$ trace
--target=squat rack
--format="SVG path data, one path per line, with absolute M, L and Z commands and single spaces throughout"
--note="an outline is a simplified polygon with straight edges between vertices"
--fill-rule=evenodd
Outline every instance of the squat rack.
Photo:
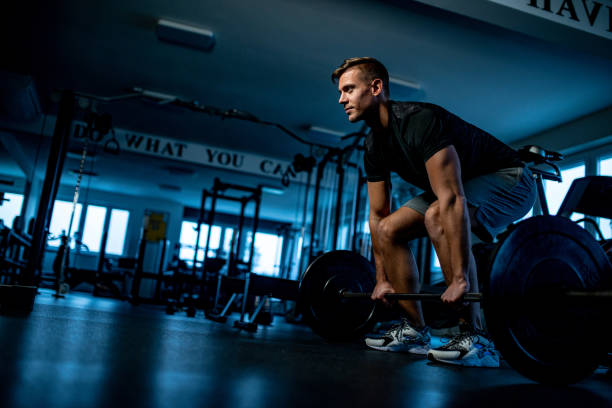
M 241 206 L 238 229 L 233 233 L 228 265 L 228 274 L 232 275 L 241 261 L 238 255 L 243 244 L 243 235 L 246 207 L 251 202 L 255 202 L 255 209 L 253 219 L 252 237 L 249 250 L 249 257 L 246 264 L 245 280 L 240 322 L 243 322 L 246 309 L 246 300 L 248 293 L 255 246 L 255 237 L 259 224 L 259 215 L 261 203 L 262 188 L 261 184 L 254 188 L 221 182 L 220 178 L 216 178 L 211 192 L 203 189 L 197 230 L 196 243 L 192 273 L 194 279 L 196 274 L 196 264 L 202 225 L 204 220 L 208 225 L 207 237 L 203 264 L 202 283 L 200 289 L 200 298 L 204 299 L 206 289 L 205 278 L 208 265 L 211 261 L 208 255 L 212 228 L 215 220 L 217 200 L 225 200 L 239 202 Z M 218 301 L 221 281 L 220 274 L 217 278 L 217 290 L 215 296 L 215 307 Z M 235 190 L 248 194 L 240 196 L 229 194 L 227 190 Z M 208 198 L 211 198 L 211 207 L 205 219 L 206 205 Z M 224 309 L 228 309 L 235 297 L 232 297 Z

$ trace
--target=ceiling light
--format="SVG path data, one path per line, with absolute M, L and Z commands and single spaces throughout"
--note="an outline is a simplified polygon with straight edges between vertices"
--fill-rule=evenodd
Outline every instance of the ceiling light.
M 416 90 L 421 90 L 421 86 L 419 83 L 412 81 L 402 79 L 395 77 L 390 77 L 389 79 L 389 83 L 393 85 L 411 89 Z
M 268 186 L 264 185 L 262 187 L 262 192 L 274 195 L 282 195 L 285 193 L 285 189 L 280 188 L 272 186 Z
M 316 133 L 320 133 L 328 135 L 332 135 L 337 137 L 341 137 L 345 135 L 345 132 L 342 132 L 318 126 L 311 125 L 308 127 L 308 131 Z
M 210 30 L 195 26 L 168 20 L 164 19 L 158 19 L 156 30 L 157 37 L 161 40 L 207 51 L 211 51 L 215 44 L 215 40 L 214 33 Z

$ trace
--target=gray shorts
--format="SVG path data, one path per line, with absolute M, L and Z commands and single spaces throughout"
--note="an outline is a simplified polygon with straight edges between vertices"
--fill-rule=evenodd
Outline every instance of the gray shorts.
M 463 185 L 465 194 L 468 201 L 468 205 L 475 208 L 474 218 L 482 225 L 482 229 L 472 229 L 473 233 L 479 238 L 484 241 L 490 242 L 511 223 L 523 217 L 533 206 L 536 196 L 536 185 L 530 170 L 525 167 L 517 167 L 503 169 L 465 181 Z M 413 198 L 403 205 L 423 214 L 437 198 L 433 193 L 427 192 Z

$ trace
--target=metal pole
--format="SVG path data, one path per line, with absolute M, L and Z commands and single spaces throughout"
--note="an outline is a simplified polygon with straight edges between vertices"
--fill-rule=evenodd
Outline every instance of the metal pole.
M 247 202 L 243 199 L 241 199 L 241 209 L 239 221 L 237 242 L 236 245 L 236 250 L 234 255 L 232 264 L 229 266 L 232 268 L 229 272 L 233 272 L 233 268 L 238 260 L 240 259 L 240 255 L 242 243 L 245 213 L 245 209 Z
M 344 179 L 344 169 L 342 165 L 342 158 L 340 154 L 338 157 L 338 162 L 336 171 L 338 179 L 338 188 L 336 198 L 336 204 L 334 222 L 334 228 L 332 248 L 337 249 L 339 229 L 340 229 L 341 215 L 343 197 Z
M 245 278 L 244 289 L 242 303 L 240 322 L 244 322 L 244 318 L 246 311 L 246 307 L 250 282 L 252 266 L 252 263 L 254 256 L 255 238 L 258 227 L 259 219 L 259 214 L 261 199 L 261 186 L 259 186 L 257 191 L 254 196 L 256 205 L 255 210 L 253 224 L 252 239 L 250 245 L 250 254 L 248 263 L 248 267 Z
M 35 277 L 40 268 L 45 249 L 49 225 L 54 203 L 57 193 L 58 182 L 62 172 L 70 137 L 70 130 L 74 113 L 75 101 L 74 94 L 70 91 L 64 91 L 60 101 L 58 115 L 50 149 L 45 177 L 39 202 L 32 240 L 32 245 L 27 267 L 21 281 L 27 285 L 35 285 Z
M 327 163 L 331 158 L 333 154 L 333 151 L 329 151 L 319 164 L 318 163 L 317 170 L 314 201 L 313 206 L 313 214 L 311 226 L 310 244 L 308 260 L 308 264 L 312 261 L 313 255 L 314 239 L 316 227 L 317 215 L 317 210 L 319 198 L 321 183 L 321 178 L 322 178 L 324 169 Z
M 543 183 L 541 175 L 536 175 L 536 180 L 538 196 L 539 205 L 543 215 L 547 216 L 550 215 L 548 206 L 545 194 Z
M 252 239 L 250 247 L 250 255 L 249 260 L 248 267 L 249 273 L 252 268 L 252 263 L 254 255 L 255 240 L 255 236 L 257 232 L 259 221 L 259 215 L 261 203 L 261 186 L 255 196 L 255 205 L 256 205 L 255 209 L 253 225 L 253 232 Z
M 140 286 L 143 272 L 145 254 L 147 241 L 146 240 L 146 227 L 144 227 L 142 231 L 141 241 L 140 242 L 138 256 L 133 282 L 132 289 L 131 287 L 132 300 L 137 302 L 139 299 Z
M 167 241 L 164 236 L 164 238 L 162 241 L 162 249 L 159 266 L 158 272 L 158 276 L 156 282 L 155 295 L 155 299 L 158 300 L 161 298 L 161 285 L 163 281 L 164 275 L 165 258 L 167 249 Z
M 358 169 L 356 194 L 355 201 L 355 216 L 353 221 L 354 223 L 353 231 L 354 231 L 352 239 L 352 250 L 356 252 L 358 224 L 360 216 L 361 194 L 362 189 L 365 179 L 362 175 L 361 169 Z
M 204 218 L 205 204 L 208 193 L 205 189 L 202 192 L 201 204 L 197 224 L 197 230 L 195 247 L 192 268 L 192 278 L 195 279 L 197 267 L 196 265 L 197 261 L 197 254 L 199 250 L 199 243 L 201 231 L 201 225 Z M 214 199 L 213 204 L 214 206 Z

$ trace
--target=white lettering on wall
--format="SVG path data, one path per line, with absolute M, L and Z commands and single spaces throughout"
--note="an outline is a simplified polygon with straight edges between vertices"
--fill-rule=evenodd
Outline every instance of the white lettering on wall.
M 305 178 L 302 173 L 299 178 L 292 167 L 290 162 L 253 154 L 218 148 L 200 144 L 177 141 L 173 139 L 121 129 L 115 129 L 115 138 L 119 146 L 119 152 L 125 151 L 181 161 L 194 163 L 280 179 L 287 178 L 292 181 L 300 181 L 305 182 Z M 72 134 L 77 140 L 85 137 L 85 123 L 75 122 Z M 110 134 L 105 136 L 91 135 L 90 138 L 103 144 L 112 137 Z

